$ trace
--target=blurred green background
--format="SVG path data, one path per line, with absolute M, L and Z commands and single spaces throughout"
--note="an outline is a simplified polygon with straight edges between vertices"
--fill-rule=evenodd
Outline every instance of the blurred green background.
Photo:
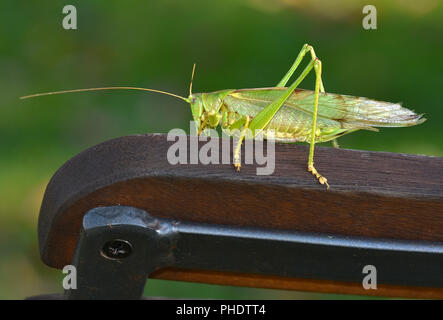
M 189 107 L 181 101 L 160 95 L 124 91 L 72 94 L 19 101 L 18 96 L 45 91 L 113 85 L 141 86 L 166 90 L 183 95 L 187 94 L 192 63 L 197 62 L 194 92 L 211 91 L 228 88 L 265 87 L 275 85 L 287 70 L 304 43 L 312 44 L 323 63 L 323 78 L 327 92 L 364 96 L 399 103 L 425 114 L 429 121 L 415 128 L 383 129 L 381 133 L 359 132 L 339 139 L 342 148 L 375 150 L 443 156 L 441 122 L 443 118 L 442 93 L 443 6 L 438 0 L 404 1 L 371 1 L 378 11 L 378 30 L 362 29 L 362 9 L 366 2 L 347 0 L 322 1 L 306 0 L 226 0 L 198 1 L 194 0 L 130 1 L 23 1 L 1 0 L 0 5 L 0 79 L 1 100 L 0 111 L 0 299 L 22 298 L 42 293 L 61 292 L 62 271 L 48 268 L 39 259 L 36 229 L 39 209 L 45 187 L 53 174 L 64 162 L 84 149 L 109 139 L 125 135 L 154 132 L 167 132 L 173 128 L 188 128 L 191 117 Z M 149 281 L 146 294 L 163 296 L 217 298 L 349 298 L 344 296 L 326 295 L 157 281 Z M 68 4 L 76 5 L 78 17 L 78 30 L 62 29 L 62 8 Z M 310 89 L 314 87 L 312 76 L 301 86 Z

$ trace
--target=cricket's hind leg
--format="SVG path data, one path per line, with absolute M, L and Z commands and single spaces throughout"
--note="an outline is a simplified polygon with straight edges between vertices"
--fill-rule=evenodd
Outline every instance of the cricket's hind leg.
M 314 105 L 312 126 L 310 146 L 308 164 L 308 171 L 312 173 L 316 177 L 320 184 L 325 185 L 329 190 L 329 185 L 326 178 L 319 173 L 315 168 L 313 159 L 316 134 L 316 126 L 318 110 L 318 104 L 320 88 L 322 82 L 321 79 L 322 66 L 321 61 L 317 58 L 315 58 L 314 63 L 314 69 L 316 74 L 315 91 L 315 96 Z
M 315 93 L 315 98 L 313 116 L 313 122 L 311 136 L 309 157 L 308 164 L 308 171 L 312 173 L 318 180 L 320 184 L 326 185 L 327 189 L 329 189 L 329 185 L 325 177 L 318 173 L 314 166 L 313 160 L 315 140 L 316 127 L 316 123 L 318 110 L 318 104 L 319 92 L 325 93 L 323 82 L 321 76 L 322 67 L 321 62 L 316 56 L 315 51 L 313 47 L 307 44 L 305 44 L 291 67 L 289 70 L 277 85 L 277 87 L 281 87 L 285 86 L 301 62 L 303 58 L 307 53 L 311 53 L 311 63 L 313 63 L 313 67 L 316 74 Z M 333 143 L 334 147 L 338 147 L 337 143 L 334 139 Z
M 299 53 L 293 64 L 286 74 L 285 75 L 276 86 L 279 87 L 284 87 L 298 67 L 305 55 L 309 52 L 310 52 L 311 56 L 311 60 L 314 61 L 317 59 L 314 48 L 310 45 L 306 44 L 305 43 L 302 49 Z M 320 78 L 320 92 L 324 93 L 325 91 L 322 79 Z
M 325 177 L 318 173 L 313 164 L 314 149 L 316 134 L 316 124 L 318 109 L 319 91 L 323 92 L 324 89 L 321 78 L 321 62 L 316 56 L 313 48 L 305 44 L 290 69 L 283 78 L 277 85 L 279 87 L 285 86 L 299 65 L 306 53 L 311 52 L 311 60 L 302 72 L 300 76 L 278 97 L 257 114 L 252 120 L 249 125 L 249 128 L 253 135 L 252 134 L 253 139 L 257 134 L 265 129 L 278 111 L 284 104 L 298 86 L 309 73 L 313 68 L 316 74 L 315 95 L 313 118 L 308 165 L 308 171 L 312 173 L 318 180 L 320 184 L 326 185 L 328 189 L 329 186 Z M 239 153 L 241 142 L 244 137 L 244 132 L 236 149 L 235 154 L 239 155 Z

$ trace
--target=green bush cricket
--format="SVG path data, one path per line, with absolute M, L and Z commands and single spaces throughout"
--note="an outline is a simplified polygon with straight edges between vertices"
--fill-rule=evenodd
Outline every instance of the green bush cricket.
M 171 93 L 154 89 L 131 87 L 112 87 L 66 90 L 62 91 L 43 93 L 21 97 L 22 99 L 45 95 L 87 91 L 106 90 L 119 90 L 123 89 L 149 91 L 169 95 L 183 100 L 190 104 L 193 118 L 196 124 L 198 134 L 202 133 L 205 128 L 215 128 L 220 125 L 225 133 L 232 135 L 239 132 L 237 143 L 234 150 L 234 167 L 240 171 L 240 152 L 242 143 L 245 138 L 255 138 L 260 133 L 269 138 L 271 130 L 275 136 L 275 140 L 279 142 L 309 142 L 310 146 L 307 170 L 315 176 L 321 185 L 325 185 L 329 189 L 328 180 L 315 169 L 313 160 L 315 143 L 330 141 L 337 147 L 336 138 L 361 129 L 379 131 L 374 127 L 402 127 L 420 124 L 427 119 L 398 104 L 372 100 L 367 98 L 336 94 L 326 93 L 322 81 L 322 63 L 317 57 L 312 46 L 305 44 L 289 70 L 275 87 L 247 89 L 230 89 L 207 93 L 192 93 L 192 84 L 195 68 L 193 68 L 188 98 Z M 316 77 L 314 91 L 298 89 L 299 84 L 313 69 Z M 312 58 L 300 75 L 289 87 L 285 86 L 307 54 Z

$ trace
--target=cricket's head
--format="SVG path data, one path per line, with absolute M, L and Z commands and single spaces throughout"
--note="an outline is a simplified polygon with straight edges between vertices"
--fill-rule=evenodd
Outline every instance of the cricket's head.
M 191 110 L 196 129 L 199 135 L 205 128 L 216 128 L 220 122 L 222 117 L 220 113 L 220 109 L 222 105 L 224 96 L 227 94 L 222 91 L 211 93 L 202 93 L 192 94 L 192 87 L 195 71 L 196 64 L 194 64 L 192 72 L 190 85 L 189 88 L 189 96 L 186 101 L 191 104 Z
M 215 129 L 220 123 L 223 117 L 223 102 L 226 96 L 234 91 L 230 89 L 209 93 L 203 93 L 191 94 L 188 99 L 191 106 L 192 116 L 197 128 L 197 132 L 201 132 L 205 129 Z
M 201 127 L 202 122 L 202 118 L 204 110 L 203 103 L 202 94 L 191 94 L 188 98 L 191 108 L 192 116 L 196 126 L 197 132 L 201 132 L 202 128 Z

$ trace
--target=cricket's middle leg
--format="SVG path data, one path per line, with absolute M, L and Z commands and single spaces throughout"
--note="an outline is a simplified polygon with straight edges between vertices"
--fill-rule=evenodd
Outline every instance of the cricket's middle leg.
M 332 142 L 333 147 L 337 149 L 339 149 L 340 148 L 338 143 L 337 140 L 338 139 L 333 139 Z
M 312 173 L 318 180 L 321 185 L 325 184 L 329 190 L 329 184 L 327 183 L 327 179 L 323 176 L 315 169 L 313 160 L 316 131 L 316 127 L 318 108 L 318 102 L 320 89 L 321 79 L 321 61 L 316 58 L 314 64 L 314 69 L 316 74 L 315 93 L 315 98 L 314 105 L 311 137 L 309 154 L 308 167 L 308 171 Z
M 234 150 L 234 166 L 238 172 L 239 170 L 240 172 L 241 165 L 240 158 L 240 154 L 242 142 L 245 136 L 249 126 L 250 118 L 251 117 L 247 116 L 246 119 L 244 127 L 242 131 L 239 139 Z

